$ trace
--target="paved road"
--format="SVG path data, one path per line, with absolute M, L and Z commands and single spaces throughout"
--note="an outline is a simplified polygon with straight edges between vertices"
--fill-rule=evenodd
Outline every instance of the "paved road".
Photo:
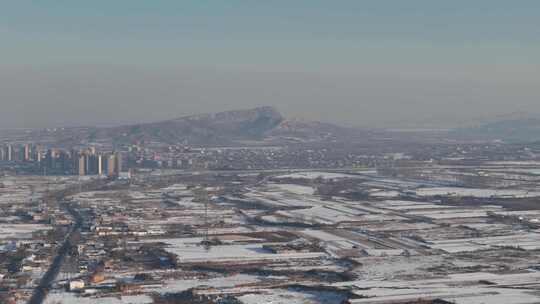
M 74 208 L 69 205 L 65 205 L 65 209 L 72 215 L 75 221 L 64 241 L 53 260 L 53 261 L 49 268 L 34 291 L 32 296 L 27 303 L 30 304 L 40 304 L 44 302 L 50 289 L 52 284 L 56 278 L 67 254 L 72 245 L 72 237 L 81 227 L 83 219 L 78 212 Z

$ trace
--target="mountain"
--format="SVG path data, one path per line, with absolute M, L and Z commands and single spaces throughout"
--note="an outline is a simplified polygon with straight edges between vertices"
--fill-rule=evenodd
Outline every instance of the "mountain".
M 274 128 L 265 133 L 267 140 L 273 140 L 291 142 L 303 142 L 326 141 L 333 141 L 345 138 L 350 138 L 359 134 L 360 130 L 317 121 L 310 121 L 299 119 L 286 119 Z
M 188 116 L 157 122 L 134 124 L 112 127 L 89 127 L 48 129 L 35 131 L 34 136 L 44 143 L 61 147 L 71 147 L 75 146 L 129 144 L 139 142 L 165 144 L 184 144 L 196 146 L 255 145 L 263 143 L 271 145 L 292 143 L 345 142 L 358 138 L 365 139 L 373 136 L 372 131 L 339 126 L 334 124 L 296 119 L 286 119 L 275 108 L 266 106 L 250 109 Z
M 514 143 L 519 142 L 533 142 L 540 141 L 540 118 L 536 117 L 524 117 L 520 118 L 503 120 L 487 123 L 476 126 L 456 129 L 451 132 L 451 136 L 458 139 L 471 140 L 484 140 L 489 141 L 500 140 L 506 142 L 510 142 Z
M 225 144 L 240 140 L 261 140 L 265 133 L 273 129 L 281 123 L 284 119 L 278 111 L 271 107 L 260 107 L 255 109 L 229 111 L 212 114 L 205 114 L 182 117 L 175 119 L 158 122 L 128 125 L 110 128 L 97 129 L 93 136 L 96 140 L 110 138 L 117 142 L 150 141 L 168 143 L 187 143 L 196 145 Z

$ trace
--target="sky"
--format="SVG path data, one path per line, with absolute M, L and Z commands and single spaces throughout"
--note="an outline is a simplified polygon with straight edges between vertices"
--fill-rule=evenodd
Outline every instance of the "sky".
M 189 0 L 96 0 L 14 1 L 0 0 L 0 128 L 40 127 L 86 125 L 110 125 L 154 121 L 192 114 L 270 105 L 278 108 L 285 116 L 360 126 L 385 127 L 448 127 L 516 113 L 540 113 L 540 0 L 457 0 L 447 1 L 425 0 L 229 0 L 225 1 Z

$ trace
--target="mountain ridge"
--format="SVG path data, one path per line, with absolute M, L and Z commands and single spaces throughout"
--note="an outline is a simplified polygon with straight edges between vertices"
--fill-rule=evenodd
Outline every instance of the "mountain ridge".
M 265 106 L 243 110 L 236 110 L 213 113 L 190 115 L 162 121 L 146 123 L 125 125 L 121 126 L 99 129 L 96 134 L 96 138 L 105 138 L 109 137 L 121 142 L 132 141 L 156 141 L 170 143 L 174 143 L 183 142 L 191 144 L 224 144 L 231 141 L 246 139 L 260 139 L 264 133 L 278 125 L 284 119 L 280 112 L 272 107 Z

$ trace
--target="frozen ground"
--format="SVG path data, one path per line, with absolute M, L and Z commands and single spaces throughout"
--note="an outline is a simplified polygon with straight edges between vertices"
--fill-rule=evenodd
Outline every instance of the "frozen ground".
M 409 257 L 399 256 L 393 257 L 370 257 L 357 259 L 362 265 L 355 272 L 362 278 L 378 281 L 379 280 L 392 280 L 401 277 L 415 277 L 419 278 L 424 277 L 432 277 L 433 275 L 430 271 L 426 270 L 434 265 L 440 265 L 446 263 L 444 257 L 440 256 L 413 256 Z
M 210 286 L 213 288 L 230 288 L 234 287 L 238 285 L 260 282 L 260 277 L 252 275 L 238 274 L 238 275 L 223 277 L 214 278 L 206 280 L 195 279 L 187 280 L 169 280 L 164 283 L 164 287 L 157 289 L 151 290 L 161 293 L 175 293 L 184 291 L 192 288 L 204 286 Z
M 294 179 L 315 179 L 321 177 L 319 178 L 328 179 L 333 179 L 356 178 L 360 178 L 360 176 L 355 175 L 351 174 L 347 174 L 327 172 L 299 172 L 295 173 L 287 174 L 285 175 L 275 176 L 276 179 L 283 179 L 287 178 Z
M 270 186 L 299 195 L 313 195 L 315 190 L 311 187 L 293 184 L 271 184 L 268 186 Z
M 416 195 L 425 197 L 432 196 L 443 196 L 466 197 L 491 198 L 492 197 L 506 198 L 511 197 L 517 198 L 534 197 L 540 197 L 540 192 L 529 191 L 525 190 L 497 189 L 485 189 L 471 188 L 449 187 L 434 187 L 432 188 L 421 188 L 416 190 Z
M 540 303 L 540 294 L 533 286 L 539 282 L 540 273 L 496 274 L 477 272 L 451 275 L 439 278 L 400 280 L 388 280 L 384 281 L 362 280 L 351 282 L 334 284 L 341 286 L 354 286 L 360 289 L 354 292 L 367 298 L 361 299 L 354 299 L 349 302 L 354 303 L 386 304 L 396 300 L 441 299 L 460 304 L 472 303 L 477 304 L 523 304 Z M 491 282 L 487 284 L 481 282 Z
M 154 302 L 149 296 L 143 295 L 128 296 L 114 297 L 102 297 L 98 298 L 92 297 L 79 297 L 75 294 L 65 292 L 67 293 L 50 293 L 45 301 L 45 304 L 94 304 L 98 303 L 103 304 L 149 304 Z
M 12 238 L 21 239 L 27 239 L 32 237 L 32 233 L 38 231 L 49 230 L 53 227 L 49 226 L 40 224 L 0 224 L 0 239 L 8 239 Z
M 238 298 L 245 304 L 340 304 L 345 298 L 339 294 L 331 292 L 302 291 L 294 290 L 277 289 L 273 290 L 266 290 L 256 294 L 247 294 Z
M 533 250 L 540 249 L 540 234 L 533 232 L 517 232 L 511 235 L 475 238 L 453 239 L 433 241 L 432 248 L 440 249 L 450 253 L 469 251 L 473 251 L 498 247 L 516 247 L 528 250 Z
M 186 238 L 182 239 L 168 239 L 160 241 L 170 245 L 165 249 L 177 255 L 180 262 L 225 261 L 239 261 L 262 260 L 296 259 L 309 258 L 316 258 L 326 255 L 323 253 L 305 253 L 283 254 L 274 254 L 263 249 L 261 244 L 228 245 L 214 246 L 207 250 L 205 247 L 200 245 L 202 238 Z

